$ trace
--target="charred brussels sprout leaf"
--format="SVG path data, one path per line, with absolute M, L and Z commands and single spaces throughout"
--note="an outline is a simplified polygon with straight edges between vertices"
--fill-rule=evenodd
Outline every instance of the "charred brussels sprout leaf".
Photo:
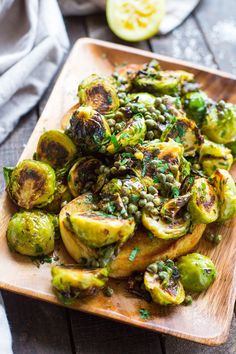
M 56 188 L 52 202 L 48 204 L 45 206 L 45 210 L 46 210 L 51 213 L 56 213 L 57 215 L 60 211 L 63 205 L 66 204 L 71 201 L 72 197 L 72 196 L 67 185 L 62 181 L 57 181 L 56 184 Z
M 218 203 L 218 198 L 216 193 L 213 187 L 206 178 L 196 178 L 191 189 L 191 193 L 192 195 L 188 205 L 188 207 L 194 223 L 199 224 L 203 223 L 206 224 L 213 222 L 217 219 L 219 214 Z
M 111 141 L 107 148 L 107 151 L 111 154 L 113 154 L 121 149 L 126 147 L 127 146 L 134 146 L 138 144 L 139 142 L 144 140 L 146 132 L 146 126 L 145 121 L 142 115 L 138 114 L 136 114 L 132 119 L 128 121 L 122 132 L 121 132 L 115 136 L 111 136 Z
M 95 171 L 101 166 L 101 162 L 97 159 L 92 157 L 82 157 L 76 162 L 70 170 L 67 179 L 69 188 L 73 196 L 76 197 L 86 191 L 86 186 L 91 189 L 93 188 L 97 180 L 98 175 Z
M 108 279 L 108 271 L 106 268 L 98 269 L 91 270 L 81 269 L 75 266 L 64 266 L 66 267 L 58 266 L 54 266 L 51 271 L 52 277 L 52 285 L 55 291 L 58 298 L 63 304 L 68 305 L 72 304 L 75 299 L 81 297 L 87 296 L 95 294 L 97 290 L 104 287 Z
M 177 264 L 181 278 L 180 278 L 185 290 L 196 292 L 201 292 L 207 289 L 212 283 L 216 277 L 216 270 L 214 265 L 210 258 L 206 256 L 202 255 L 198 253 L 194 253 L 183 256 L 179 259 Z
M 172 129 L 170 131 L 167 136 L 167 138 L 171 138 L 175 140 L 177 142 L 183 144 L 184 148 L 184 156 L 194 156 L 199 149 L 203 141 L 203 137 L 201 135 L 200 131 L 197 126 L 195 122 L 187 118 L 178 118 Z
M 209 176 L 215 171 L 219 168 L 228 170 L 231 168 L 233 161 L 233 157 L 230 150 L 222 144 L 217 144 L 205 139 L 203 145 L 201 146 L 200 153 L 200 162 L 202 166 L 205 173 Z
M 223 222 L 233 217 L 236 213 L 236 188 L 235 183 L 232 177 L 228 171 L 222 169 L 218 169 L 214 174 L 212 177 L 213 183 L 217 192 L 219 200 L 219 204 L 220 208 L 219 217 L 217 221 L 222 222 Z
M 142 215 L 142 222 L 146 229 L 147 229 L 152 232 L 153 235 L 158 238 L 165 239 L 165 240 L 178 238 L 184 235 L 189 231 L 190 223 L 190 218 L 178 217 L 172 220 L 167 219 L 159 216 L 157 217 L 152 215 L 149 211 L 145 210 Z
M 74 112 L 70 120 L 70 124 L 67 130 L 66 129 L 66 134 L 82 149 L 88 151 L 97 151 L 105 144 L 109 141 L 110 137 L 110 129 L 108 124 L 105 118 L 99 113 L 90 107 L 81 106 L 79 109 Z
M 236 155 L 236 141 L 234 141 L 232 142 L 227 144 L 226 146 L 230 149 L 232 154 L 235 159 Z
M 111 113 L 117 110 L 119 106 L 119 99 L 116 92 L 115 88 L 112 83 L 110 79 L 102 78 L 96 75 L 97 74 L 93 74 L 85 79 L 79 86 L 78 90 L 78 94 L 80 101 L 80 103 L 87 106 L 91 106 L 93 109 L 102 114 L 106 114 Z
M 16 251 L 21 254 L 31 256 L 35 256 L 44 255 L 48 254 L 52 252 L 54 248 L 55 228 L 54 216 L 38 211 L 23 211 L 25 212 L 20 212 L 13 215 L 9 223 L 7 231 L 7 239 L 10 249 Z
M 153 107 L 155 102 L 155 96 L 146 92 L 142 92 L 138 93 L 133 93 L 128 96 L 131 101 L 136 100 L 138 104 L 140 104 L 146 107 Z
M 185 294 L 183 286 L 178 278 L 180 278 L 178 269 L 172 260 L 164 261 L 159 261 L 149 265 L 144 275 L 144 284 L 147 291 L 149 291 L 154 302 L 163 305 L 178 305 L 182 303 L 185 298 Z
M 85 194 L 87 202 L 85 204 L 82 200 L 81 208 L 78 204 L 76 210 L 66 214 L 67 221 L 67 225 L 71 230 L 78 238 L 81 242 L 88 246 L 93 248 L 97 248 L 105 246 L 113 243 L 118 241 L 122 243 L 126 241 L 134 232 L 135 224 L 133 218 L 125 219 L 108 214 L 101 211 L 95 211 L 93 201 L 92 195 L 88 193 L 87 195 Z M 68 209 L 69 203 L 67 207 Z
M 220 101 L 217 105 L 213 105 L 209 108 L 205 119 L 202 128 L 203 133 L 206 134 L 209 139 L 217 143 L 224 144 L 229 143 L 236 140 L 236 106 L 232 104 L 223 102 L 225 101 Z
M 10 177 L 10 181 L 7 187 L 8 192 L 15 203 L 20 207 L 26 209 L 30 209 L 34 207 L 42 207 L 46 205 L 52 201 L 55 191 L 56 179 L 54 171 L 50 166 L 42 162 L 31 160 L 24 160 L 17 165 L 14 169 Z
M 207 103 L 208 98 L 207 96 L 204 92 L 200 91 L 201 92 L 191 92 L 186 94 L 183 99 L 183 105 L 188 117 L 188 118 L 193 119 L 196 123 L 198 127 L 201 127 L 206 113 Z
M 61 168 L 67 163 L 74 159 L 76 155 L 77 151 L 76 147 L 69 137 L 59 130 L 49 130 L 42 134 L 38 142 L 36 155 L 36 159 L 46 163 L 50 165 L 55 169 Z

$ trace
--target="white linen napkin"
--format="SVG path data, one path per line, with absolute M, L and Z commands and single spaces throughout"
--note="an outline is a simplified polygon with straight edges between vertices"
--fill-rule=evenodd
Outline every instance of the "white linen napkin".
M 5 354 L 11 354 L 13 353 L 11 348 L 12 346 L 11 334 L 10 331 L 6 315 L 4 307 L 3 299 L 0 293 L 0 353 Z
M 22 116 L 35 106 L 48 86 L 52 78 L 55 74 L 66 52 L 69 47 L 69 43 L 61 13 L 56 0 L 0 0 L 0 144 L 14 128 Z M 181 23 L 194 8 L 200 0 L 167 0 L 167 14 L 161 26 L 161 33 L 165 34 L 172 30 Z M 105 0 L 58 0 L 63 14 L 80 15 L 90 14 L 99 11 L 104 10 L 105 4 Z M 0 297 L 0 352 L 5 354 L 12 353 L 11 348 L 11 339 L 10 332 L 5 313 L 2 300 Z

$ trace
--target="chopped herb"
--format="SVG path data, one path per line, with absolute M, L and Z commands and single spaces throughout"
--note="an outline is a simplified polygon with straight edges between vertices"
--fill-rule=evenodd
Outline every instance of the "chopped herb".
M 178 135 L 175 139 L 175 140 L 177 143 L 181 143 L 181 140 L 179 136 Z
M 126 158 L 122 160 L 121 159 L 120 164 L 121 166 L 125 165 L 128 161 L 129 163 L 129 159 Z
M 175 187 L 172 188 L 172 197 L 175 198 L 179 196 L 180 192 L 179 188 L 175 186 Z
M 158 176 L 155 176 L 153 179 L 154 184 L 155 183 L 159 183 L 160 181 Z
M 134 247 L 134 248 L 131 252 L 129 256 L 129 261 L 133 262 L 135 259 L 138 253 L 140 252 L 140 248 L 138 247 Z
M 183 126 L 182 125 L 178 125 L 177 123 L 176 128 L 177 130 L 180 138 L 184 136 L 185 130 Z
M 150 314 L 151 315 L 149 310 L 147 310 L 143 308 L 142 308 L 139 310 L 140 316 L 142 319 L 146 319 L 150 318 Z
M 107 102 L 108 104 L 112 104 L 112 97 L 109 95 L 107 98 Z
M 155 239 L 155 236 L 149 231 L 147 234 L 148 237 L 151 241 Z
M 123 139 L 131 137 L 130 136 L 128 132 L 124 132 L 120 135 L 120 139 Z
M 119 148 L 120 147 L 116 137 L 117 136 L 113 134 L 112 136 L 111 134 L 111 142 L 114 146 L 117 151 Z

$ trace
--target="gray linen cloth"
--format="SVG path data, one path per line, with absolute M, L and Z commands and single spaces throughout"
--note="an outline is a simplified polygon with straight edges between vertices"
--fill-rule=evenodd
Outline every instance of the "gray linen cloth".
M 0 144 L 4 140 L 17 124 L 21 116 L 22 116 L 35 106 L 48 86 L 52 78 L 55 74 L 63 58 L 69 47 L 69 42 L 61 13 L 56 0 L 0 0 Z M 182 23 L 189 13 L 193 10 L 200 0 L 167 0 L 167 14 L 161 26 L 161 33 L 166 34 Z M 63 14 L 80 15 L 84 15 L 93 13 L 104 10 L 105 6 L 105 0 L 58 0 Z M 11 346 L 11 337 L 1 296 L 0 297 L 0 353 L 8 354 L 12 353 Z

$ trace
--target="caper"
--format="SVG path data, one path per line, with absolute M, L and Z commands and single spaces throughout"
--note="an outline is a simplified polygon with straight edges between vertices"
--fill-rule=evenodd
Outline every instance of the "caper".
M 122 172 L 126 171 L 126 167 L 124 166 L 120 166 L 119 169 L 120 172 Z
M 98 268 L 99 266 L 99 262 L 95 259 L 94 258 L 91 262 L 91 266 L 94 268 Z
M 131 193 L 130 192 L 129 188 L 125 187 L 122 187 L 121 192 L 122 194 L 127 196 Z
M 111 171 L 112 175 L 113 174 L 117 173 L 117 168 L 116 167 L 112 167 L 110 171 Z
M 147 194 L 146 197 L 147 201 L 153 201 L 154 197 L 152 194 Z
M 171 116 L 168 112 L 165 112 L 164 115 L 165 118 L 170 120 Z
M 175 267 L 173 266 L 175 265 L 173 260 L 169 259 L 166 261 L 166 265 L 171 268 Z
M 160 132 L 157 130 L 154 131 L 154 136 L 155 138 L 159 138 L 160 136 Z
M 158 119 L 160 123 L 164 123 L 166 119 L 165 118 L 163 115 L 160 115 Z
M 154 138 L 154 134 L 153 131 L 148 131 L 146 135 L 146 137 L 148 140 L 152 140 Z
M 155 197 L 153 200 L 153 202 L 155 206 L 159 206 L 161 202 L 160 198 L 159 197 Z
M 152 273 L 157 273 L 158 269 L 158 267 L 156 263 L 152 263 L 154 264 L 150 264 L 147 268 L 147 272 L 148 271 Z
M 138 209 L 138 208 L 135 204 L 131 203 L 128 205 L 128 210 L 129 214 L 134 214 Z
M 166 175 L 162 173 L 160 173 L 159 178 L 161 182 L 161 183 L 165 183 L 166 181 Z
M 201 168 L 202 167 L 198 164 L 197 163 L 193 164 L 193 169 L 196 170 L 200 170 Z
M 138 210 L 135 214 L 135 218 L 136 222 L 139 222 L 141 219 L 141 215 L 143 214 L 139 211 Z
M 192 301 L 192 296 L 191 295 L 187 295 L 185 298 L 184 303 L 186 306 L 191 305 L 193 300 Z
M 123 202 L 126 206 L 129 202 L 129 198 L 126 196 L 125 195 L 122 199 Z
M 162 102 L 162 99 L 159 97 L 156 98 L 154 103 L 155 107 L 159 107 Z
M 115 116 L 117 120 L 118 119 L 119 121 L 119 119 L 123 119 L 124 117 L 123 113 L 119 111 L 117 111 Z
M 159 110 L 156 110 L 155 113 L 157 118 L 160 117 L 161 113 Z
M 207 233 L 206 236 L 205 236 L 208 241 L 213 242 L 213 241 L 215 237 L 216 236 L 212 233 Z
M 99 171 L 101 174 L 104 173 L 104 169 L 107 167 L 105 165 L 101 165 L 99 169 Z
M 151 114 L 150 113 L 146 113 L 148 114 L 145 114 L 145 120 L 148 120 L 152 118 Z
M 148 128 L 152 128 L 156 127 L 156 122 L 154 120 L 150 119 L 148 119 L 147 121 L 146 119 L 146 124 Z
M 165 104 L 161 103 L 159 107 L 160 111 L 164 113 L 165 112 L 167 108 Z
M 170 174 L 169 173 L 166 177 L 166 181 L 169 182 L 173 182 L 174 179 L 172 175 Z
M 178 166 L 174 165 L 170 165 L 170 169 L 173 174 L 176 174 L 178 171 Z
M 157 167 L 159 166 L 159 162 L 157 160 L 153 160 L 150 162 L 151 166 L 156 167 Z
M 140 193 L 140 197 L 144 199 L 146 198 L 147 193 L 145 191 L 141 191 Z
M 154 207 L 154 203 L 150 201 L 146 203 L 146 208 L 151 209 Z
M 218 234 L 220 235 L 216 235 L 214 238 L 214 243 L 219 244 L 222 240 L 222 235 Z
M 153 186 L 149 186 L 148 188 L 148 192 L 152 194 L 156 194 L 157 193 L 157 189 Z
M 117 169 L 118 168 L 120 167 L 120 162 L 116 161 L 115 160 L 114 165 Z
M 105 287 L 103 291 L 104 295 L 108 297 L 111 297 L 112 296 L 114 292 L 112 288 L 108 286 L 109 287 Z
M 116 131 L 120 131 L 122 128 L 122 124 L 120 123 L 116 123 L 115 128 Z
M 114 119 L 108 119 L 107 121 L 110 127 L 111 127 L 115 126 L 116 122 Z
M 138 204 L 141 208 L 145 206 L 147 202 L 147 200 L 145 199 L 140 199 L 138 203 Z
M 103 174 L 109 174 L 110 173 L 110 169 L 107 167 L 105 167 L 103 172 L 105 173 Z

